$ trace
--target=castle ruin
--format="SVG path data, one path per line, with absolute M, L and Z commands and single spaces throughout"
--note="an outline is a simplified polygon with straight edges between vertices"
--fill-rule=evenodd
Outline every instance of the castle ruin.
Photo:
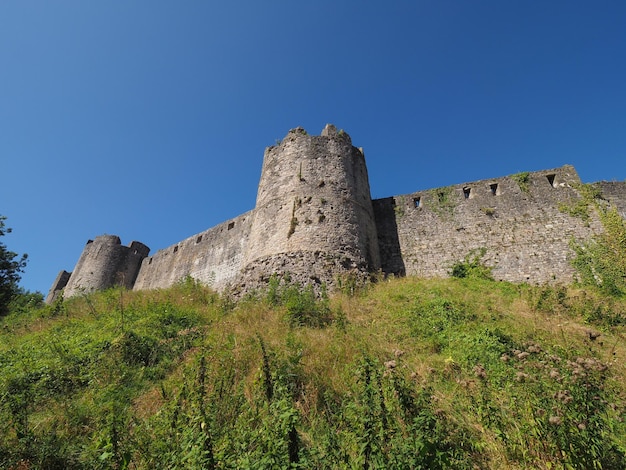
M 348 134 L 328 124 L 319 136 L 308 135 L 303 128 L 292 129 L 280 144 L 266 148 L 257 196 L 256 208 L 149 256 L 149 247 L 136 241 L 125 247 L 117 236 L 103 235 L 88 241 L 72 273 L 61 271 L 51 288 L 46 301 L 50 303 L 62 292 L 67 297 L 120 285 L 133 290 L 166 288 L 189 276 L 220 291 L 228 289 L 243 292 L 262 287 L 272 275 L 287 276 L 296 283 L 333 286 L 344 275 L 365 277 L 375 272 L 397 275 L 446 276 L 451 266 L 476 250 L 484 250 L 484 262 L 492 267 L 495 279 L 517 282 L 548 283 L 570 283 L 573 279 L 571 240 L 580 243 L 603 230 L 598 217 L 593 211 L 589 220 L 573 217 L 566 209 L 580 200 L 580 179 L 572 166 L 467 183 L 380 199 L 372 200 L 363 150 L 354 147 Z M 597 183 L 606 202 L 614 206 L 626 217 L 626 183 Z

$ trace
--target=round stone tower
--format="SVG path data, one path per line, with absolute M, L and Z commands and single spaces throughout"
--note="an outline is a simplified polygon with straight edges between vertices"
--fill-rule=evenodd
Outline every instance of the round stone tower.
M 64 289 L 64 294 L 66 298 L 82 293 L 105 289 L 118 285 L 128 288 L 132 288 L 140 268 L 142 260 L 149 254 L 149 248 L 140 242 L 134 241 L 128 246 L 122 246 L 119 236 L 111 235 L 102 235 L 88 241 Z
M 274 273 L 289 275 L 292 280 L 301 283 L 325 283 L 331 287 L 339 276 L 350 273 L 360 276 L 379 269 L 380 263 L 376 230 L 367 171 L 363 152 L 352 145 L 349 135 L 328 124 L 319 136 L 310 136 L 301 128 L 292 129 L 280 144 L 266 149 L 252 225 L 243 263 L 243 281 L 247 288 L 256 286 L 257 282 L 264 282 Z

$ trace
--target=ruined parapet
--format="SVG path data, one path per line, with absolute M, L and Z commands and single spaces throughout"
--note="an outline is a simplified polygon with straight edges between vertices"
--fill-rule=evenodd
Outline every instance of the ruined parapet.
M 195 279 L 218 290 L 222 290 L 238 281 L 241 271 L 243 254 L 247 241 L 252 218 L 252 211 L 229 220 L 201 233 L 192 236 L 174 245 L 158 251 L 153 255 L 144 259 L 134 286 L 134 290 L 161 288 L 168 287 L 188 277 Z
M 52 285 L 45 300 L 46 304 L 51 304 L 55 301 L 66 286 L 70 278 L 72 273 L 63 270 L 60 271 Z
M 421 191 L 372 201 L 363 151 L 353 146 L 349 135 L 328 124 L 319 136 L 309 136 L 303 128 L 292 129 L 280 144 L 266 149 L 255 209 L 159 251 L 148 258 L 149 248 L 137 241 L 123 247 L 118 237 L 105 235 L 88 242 L 73 273 L 60 272 L 46 299 L 50 304 L 63 290 L 66 297 L 118 285 L 138 290 L 168 287 L 189 276 L 220 291 L 228 289 L 235 295 L 262 287 L 273 274 L 287 277 L 300 284 L 325 284 L 331 289 L 344 274 L 361 279 L 378 270 L 386 274 L 436 277 L 448 275 L 453 264 L 463 260 L 467 255 L 484 252 L 483 262 L 492 268 L 495 279 L 517 282 L 545 283 L 549 282 L 570 283 L 574 277 L 572 243 L 580 243 L 603 231 L 597 205 L 584 208 L 588 196 L 573 166 L 566 165 L 556 169 L 522 173 Z M 601 207 L 614 207 L 626 218 L 626 182 L 596 182 Z
M 346 273 L 364 274 L 379 268 L 380 260 L 367 171 L 363 152 L 353 146 L 349 135 L 328 124 L 319 136 L 310 136 L 301 128 L 292 129 L 279 145 L 266 149 L 249 240 L 245 251 L 243 281 L 249 287 L 265 280 L 273 273 L 289 275 L 292 280 L 302 283 L 325 283 L 331 287 L 337 276 Z
M 595 183 L 604 199 L 614 207 L 615 207 L 622 217 L 626 218 L 626 182 L 614 182 L 600 181 L 602 182 Z
M 64 289 L 64 296 L 68 298 L 78 294 L 106 289 L 118 285 L 128 288 L 132 288 L 140 268 L 141 262 L 149 253 L 149 248 L 140 242 L 134 241 L 128 246 L 122 246 L 119 236 L 111 235 L 102 235 L 88 241 Z
M 492 268 L 495 279 L 517 282 L 544 283 L 571 283 L 575 273 L 571 263 L 574 253 L 570 243 L 584 240 L 603 230 L 597 215 L 592 209 L 588 221 L 573 215 L 571 210 L 581 198 L 579 191 L 580 180 L 573 166 L 566 165 L 560 168 L 535 172 L 525 172 L 503 177 L 427 190 L 374 202 L 381 233 L 381 247 L 385 254 L 382 269 L 386 272 L 394 272 L 403 267 L 407 275 L 447 277 L 453 264 L 464 259 L 467 255 L 485 250 L 483 261 Z M 397 226 L 397 235 L 388 229 Z

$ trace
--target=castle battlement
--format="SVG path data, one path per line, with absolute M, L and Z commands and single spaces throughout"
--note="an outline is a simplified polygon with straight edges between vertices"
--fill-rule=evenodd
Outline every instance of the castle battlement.
M 138 290 L 168 287 L 189 276 L 220 290 L 230 288 L 240 292 L 262 287 L 273 274 L 285 275 L 302 284 L 326 285 L 331 289 L 342 275 L 367 276 L 373 272 L 398 275 L 446 276 L 451 266 L 474 250 L 485 249 L 484 261 L 492 267 L 495 278 L 515 282 L 545 283 L 550 282 L 570 283 L 573 279 L 571 240 L 584 241 L 603 229 L 595 213 L 586 222 L 571 215 L 566 209 L 580 199 L 580 180 L 574 168 L 568 165 L 555 169 L 530 172 L 431 189 L 404 195 L 372 200 L 363 150 L 353 146 L 349 135 L 328 124 L 317 137 L 299 127 L 291 130 L 279 144 L 266 148 L 255 209 L 150 255 L 148 247 L 136 241 L 124 247 L 117 236 L 103 235 L 88 242 L 73 272 L 61 271 L 46 298 L 49 303 L 63 290 L 65 297 L 119 285 Z M 597 183 L 607 202 L 626 215 L 626 183 Z

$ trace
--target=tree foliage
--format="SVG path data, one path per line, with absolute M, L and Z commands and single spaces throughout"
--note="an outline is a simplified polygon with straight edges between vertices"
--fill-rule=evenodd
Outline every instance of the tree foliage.
M 28 256 L 24 253 L 20 258 L 17 253 L 8 250 L 4 243 L 0 243 L 0 316 L 7 313 L 9 302 L 20 292 L 18 285 L 21 278 L 21 274 L 25 268 Z M 11 228 L 5 226 L 6 216 L 0 216 L 0 237 L 11 232 Z

